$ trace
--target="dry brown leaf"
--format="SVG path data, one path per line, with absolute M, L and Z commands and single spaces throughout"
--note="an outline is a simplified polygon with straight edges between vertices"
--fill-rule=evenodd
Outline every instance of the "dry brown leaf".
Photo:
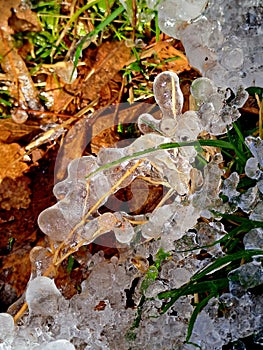
M 27 137 L 29 138 L 33 136 L 39 129 L 39 125 L 36 123 L 31 122 L 29 125 L 29 123 L 23 124 L 21 125 L 16 123 L 11 119 L 7 118 L 9 119 L 0 119 L 0 142 L 5 142 L 10 143 L 15 142 L 22 139 Z
M 164 64 L 163 68 L 166 70 L 170 70 L 176 73 L 180 73 L 186 70 L 190 70 L 191 68 L 186 57 L 181 51 L 177 49 L 169 42 L 157 42 L 155 48 L 157 55 L 161 61 L 163 61 L 169 59 L 174 59 Z
M 0 162 L 0 183 L 2 182 L 5 177 L 7 177 L 14 180 L 19 177 L 23 175 L 23 173 L 29 169 L 28 165 L 20 159 L 24 152 L 20 145 L 15 143 L 10 144 L 0 143 L 0 155 L 1 153 Z
M 3 70 L 8 76 L 13 85 L 9 89 L 12 96 L 15 100 L 17 105 L 23 109 L 27 109 L 40 110 L 41 106 L 38 98 L 38 94 L 30 74 L 29 73 L 25 63 L 14 47 L 11 37 L 1 30 L 0 54 L 3 58 L 1 61 L 1 66 Z
M 12 34 L 19 31 L 40 31 L 41 27 L 36 14 L 31 11 L 29 7 L 25 5 L 25 1 L 22 5 L 22 0 L 0 0 L 0 6 L 1 10 L 0 17 L 0 28 L 6 32 Z
M 148 59 L 152 57 L 157 56 L 158 62 L 156 62 L 156 58 L 154 58 L 154 62 L 158 63 L 165 61 L 163 60 L 174 59 L 162 64 L 163 70 L 170 70 L 175 72 L 179 74 L 180 73 L 186 70 L 190 70 L 191 68 L 186 57 L 183 52 L 177 49 L 173 46 L 173 42 L 162 41 L 158 41 L 151 47 L 140 54 L 140 59 L 143 60 Z M 127 66 L 138 59 L 133 57 L 127 62 Z
M 59 82 L 57 78 L 53 73 L 52 75 L 48 75 L 46 82 L 45 91 L 45 96 L 53 102 L 52 106 L 49 109 L 55 113 L 63 112 L 74 98 L 74 96 L 63 89 L 64 85 L 66 85 L 62 82 Z M 79 78 L 71 85 L 79 84 Z
M 83 83 L 82 90 L 82 98 L 89 100 L 93 100 L 97 98 L 100 93 L 101 89 L 124 67 L 126 63 L 129 59 L 131 49 L 127 47 L 123 41 L 121 42 L 105 42 L 99 47 L 98 52 L 96 58 L 96 63 L 91 70 Z
M 89 120 L 84 117 L 72 126 L 69 130 L 59 150 L 56 161 L 54 173 L 55 173 L 55 183 L 61 181 L 65 176 L 68 164 L 70 163 L 70 161 L 81 156 L 87 145 L 89 137 L 90 127 Z

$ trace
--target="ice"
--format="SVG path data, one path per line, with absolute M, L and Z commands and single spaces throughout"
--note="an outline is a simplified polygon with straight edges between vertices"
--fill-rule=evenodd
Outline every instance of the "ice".
M 119 221 L 118 227 L 115 226 L 113 230 L 115 235 L 118 242 L 123 243 L 129 243 L 132 239 L 134 235 L 134 230 L 131 224 L 126 220 L 121 220 L 123 221 Z
M 67 177 L 53 188 L 58 203 L 40 213 L 38 220 L 40 228 L 52 241 L 52 248 L 35 247 L 30 254 L 32 272 L 25 296 L 30 311 L 22 317 L 21 323 L 14 331 L 15 336 L 9 340 L 13 350 L 27 350 L 66 348 L 79 350 L 140 349 L 188 349 L 184 343 L 190 318 L 193 311 L 192 295 L 179 298 L 167 313 L 159 314 L 165 300 L 159 300 L 158 293 L 172 289 L 177 289 L 189 282 L 194 274 L 224 254 L 221 244 L 213 244 L 228 233 L 212 211 L 224 212 L 238 209 L 254 220 L 262 220 L 263 207 L 262 200 L 263 177 L 261 169 L 262 147 L 260 138 L 247 137 L 246 142 L 253 156 L 246 164 L 246 174 L 259 181 L 245 192 L 238 192 L 239 175 L 235 172 L 223 181 L 223 156 L 219 153 L 208 156 L 205 167 L 195 160 L 201 147 L 198 140 L 205 135 L 209 139 L 224 133 L 240 115 L 238 109 L 243 106 L 248 94 L 242 88 L 238 88 L 230 95 L 229 90 L 222 88 L 206 77 L 193 81 L 191 91 L 196 103 L 196 109 L 182 113 L 183 97 L 176 73 L 163 72 L 154 80 L 154 93 L 162 115 L 157 119 L 148 113 L 139 116 L 139 128 L 143 134 L 124 148 L 114 147 L 100 150 L 97 157 L 91 156 L 78 158 L 69 164 Z M 263 282 L 262 258 L 258 256 L 229 273 L 229 293 L 217 298 L 212 298 L 198 317 L 191 340 L 208 350 L 221 350 L 222 346 L 259 330 L 262 319 L 263 302 L 254 291 Z M 82 282 L 80 292 L 67 301 L 54 284 L 55 272 L 53 267 L 83 244 L 87 245 L 103 235 L 111 233 L 109 244 L 119 251 L 109 259 L 102 251 L 94 254 L 87 252 L 87 256 L 75 254 L 74 258 L 87 270 L 86 279 Z M 148 183 L 162 185 L 163 189 L 160 200 L 149 210 L 133 216 L 119 198 L 114 205 L 109 204 L 117 191 L 128 186 L 132 190 L 136 181 L 144 182 L 147 194 L 145 198 L 139 193 L 132 191 L 133 196 L 143 204 L 148 197 Z M 191 39 L 208 43 L 213 28 L 214 39 L 223 40 L 216 23 L 210 23 L 199 11 L 206 11 L 204 1 L 187 2 L 177 1 L 175 5 L 181 8 L 180 18 L 191 18 L 186 27 L 181 27 L 179 31 L 186 32 L 194 23 L 211 31 L 207 32 L 196 31 Z M 262 228 L 256 228 L 244 234 L 244 249 L 262 249 Z M 171 148 L 173 143 L 192 141 L 191 146 Z M 158 260 L 160 249 L 170 254 L 163 260 Z M 238 56 L 236 51 L 231 70 L 238 67 Z M 201 245 L 207 254 L 200 260 Z M 139 327 L 133 327 L 140 315 Z M 53 246 L 58 254 L 55 261 Z M 213 51 L 211 57 L 221 54 Z M 162 149 L 160 145 L 169 144 Z
M 162 112 L 163 118 L 166 119 L 166 118 L 175 119 L 177 115 L 181 114 L 183 103 L 183 95 L 179 83 L 179 79 L 176 73 L 166 71 L 161 73 L 156 77 L 154 81 L 153 88 L 155 99 L 159 106 Z
M 46 344 L 40 346 L 35 349 L 37 350 L 75 350 L 75 349 L 74 345 L 69 342 L 69 341 L 64 339 L 60 339 L 60 340 L 53 341 Z
M 202 128 L 200 124 L 200 120 L 196 112 L 194 111 L 187 111 L 179 117 L 175 133 L 174 134 L 175 139 L 182 142 L 185 141 L 192 141 L 197 139 L 197 137 L 202 130 Z M 187 147 L 187 149 L 192 149 L 189 147 Z
M 249 219 L 256 221 L 263 221 L 263 202 L 261 201 L 259 201 L 253 209 L 253 210 L 249 216 Z
M 262 249 L 263 251 L 263 229 L 261 228 L 256 228 L 251 230 L 247 233 L 246 233 L 243 239 L 245 249 Z
M 240 179 L 238 174 L 237 172 L 233 172 L 228 178 L 224 180 L 223 185 L 221 191 L 224 195 L 228 197 L 229 201 L 232 202 L 236 200 L 236 198 L 241 194 L 236 189 Z
M 8 342 L 7 343 L 12 341 L 14 335 L 15 327 L 14 321 L 12 316 L 7 313 L 0 313 L 0 344 L 4 342 Z M 1 348 L 1 344 L 0 346 Z
M 176 37 L 176 31 L 174 27 L 175 24 L 180 24 L 185 21 L 189 21 L 194 19 L 198 17 L 202 12 L 207 4 L 207 0 L 186 0 L 188 1 L 178 0 L 174 1 L 168 0 L 164 0 L 158 5 L 157 9 L 159 13 L 159 23 L 160 29 L 169 35 Z
M 209 96 L 215 93 L 216 93 L 217 89 L 215 85 L 212 80 L 209 79 L 204 77 L 202 77 L 194 80 L 192 84 L 190 89 L 191 93 L 193 96 L 197 101 L 198 102 L 202 102 L 208 99 Z
M 263 34 L 262 21 L 263 9 L 261 1 L 255 0 L 246 1 L 234 0 L 228 0 L 218 1 L 216 0 L 206 1 L 184 1 L 180 1 L 162 0 L 157 8 L 158 14 L 159 25 L 162 31 L 171 36 L 181 40 L 185 48 L 187 56 L 191 65 L 201 71 L 202 75 L 211 79 L 219 86 L 237 89 L 241 84 L 245 87 L 252 86 L 263 86 L 262 63 L 262 56 L 259 49 L 263 46 L 262 32 Z
M 261 167 L 263 167 L 263 141 L 258 137 L 256 138 L 251 136 L 247 136 L 249 137 L 246 137 L 245 142 L 252 154 L 255 158 Z
M 53 280 L 47 277 L 39 276 L 34 279 L 29 281 L 26 292 L 26 301 L 28 305 L 30 313 L 33 315 L 51 316 L 57 312 L 58 306 L 58 300 L 61 295 L 55 284 Z
M 261 176 L 261 171 L 259 169 L 258 164 L 258 160 L 256 158 L 252 157 L 248 159 L 245 166 L 245 173 L 249 178 L 258 180 Z
M 138 119 L 138 126 L 141 132 L 144 134 L 154 131 L 159 131 L 160 129 L 160 125 L 159 127 L 160 121 L 161 120 L 156 120 L 151 114 L 145 113 L 143 114 L 141 114 Z
M 248 190 L 241 195 L 238 201 L 238 205 L 244 212 L 248 213 L 252 211 L 256 204 L 258 199 L 258 190 L 257 186 L 255 186 L 248 189 Z
M 246 291 L 249 289 L 253 288 L 262 284 L 263 282 L 263 268 L 261 264 L 257 264 L 257 263 L 253 261 L 254 262 L 247 263 L 234 270 L 231 271 L 228 275 L 228 277 L 230 281 L 230 290 L 240 288 L 238 289 Z

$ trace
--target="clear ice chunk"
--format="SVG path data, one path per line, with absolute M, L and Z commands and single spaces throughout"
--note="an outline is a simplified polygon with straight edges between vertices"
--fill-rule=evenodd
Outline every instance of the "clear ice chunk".
M 58 301 L 61 296 L 61 294 L 57 288 L 53 280 L 47 277 L 39 276 L 34 279 L 29 281 L 26 292 L 26 302 L 27 302 L 30 314 L 33 315 L 52 316 L 57 312 L 58 308 Z
M 262 249 L 263 251 L 263 229 L 261 228 L 256 228 L 251 230 L 247 233 L 246 233 L 243 239 L 243 244 L 244 242 L 245 249 Z
M 240 179 L 238 174 L 237 172 L 233 172 L 228 178 L 224 180 L 223 185 L 221 191 L 225 196 L 227 196 L 230 202 L 234 201 L 240 194 L 236 189 Z
M 180 88 L 178 74 L 168 71 L 160 73 L 154 80 L 153 88 L 155 99 L 159 106 L 162 112 L 163 118 L 168 118 L 175 119 L 177 115 L 181 114 L 182 109 L 184 100 L 182 92 Z
M 259 169 L 258 164 L 258 160 L 254 157 L 252 157 L 248 159 L 245 166 L 245 173 L 249 178 L 258 180 L 261 176 L 261 171 Z
M 263 167 L 263 141 L 258 137 L 256 138 L 252 136 L 248 136 L 247 138 L 246 136 L 245 142 L 254 157 L 255 157 L 259 164 L 262 169 Z
M 228 279 L 230 280 L 230 291 L 231 291 L 231 287 L 235 289 L 238 284 L 245 291 L 260 285 L 263 283 L 263 267 L 261 263 L 257 263 L 253 261 L 254 262 L 247 263 L 234 270 L 232 270 L 228 275 Z
M 11 341 L 14 335 L 15 327 L 14 320 L 12 316 L 10 314 L 6 313 L 0 313 L 0 348 L 2 343 Z
M 201 72 L 203 76 L 210 78 L 219 86 L 224 87 L 229 87 L 235 90 L 241 85 L 245 87 L 254 86 L 263 86 L 262 63 L 262 54 L 261 50 L 263 43 L 262 30 L 262 21 L 263 9 L 261 1 L 255 0 L 244 1 L 236 0 L 212 0 L 208 2 L 204 1 L 185 1 L 179 0 L 175 2 L 171 0 L 161 0 L 157 8 L 158 14 L 159 26 L 163 32 L 182 41 L 190 64 Z

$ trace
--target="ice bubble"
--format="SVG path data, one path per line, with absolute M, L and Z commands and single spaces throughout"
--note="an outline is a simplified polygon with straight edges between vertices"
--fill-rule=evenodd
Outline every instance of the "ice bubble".
M 39 348 L 38 346 L 36 350 L 75 350 L 75 346 L 67 340 L 63 339 L 59 339 L 59 340 L 49 342 L 49 343 L 41 345 Z
M 53 280 L 47 277 L 39 276 L 29 282 L 27 287 L 26 294 L 26 301 L 29 308 L 30 314 L 37 315 L 47 316 L 52 315 L 56 313 L 58 308 L 58 300 L 61 296 L 61 295 L 55 284 Z
M 120 222 L 120 226 L 118 227 L 114 227 L 113 231 L 114 231 L 116 238 L 120 243 L 126 243 L 130 242 L 134 235 L 134 230 L 131 224 L 126 220 L 122 221 L 124 222 Z
M 244 58 L 243 55 L 243 50 L 240 48 L 223 48 L 221 60 L 221 64 L 226 68 L 231 71 L 235 70 L 239 68 L 243 65 Z
M 216 92 L 217 90 L 214 84 L 211 79 L 206 78 L 202 77 L 194 80 L 191 85 L 190 91 L 194 98 L 198 101 L 203 101 L 207 100 L 210 96 Z

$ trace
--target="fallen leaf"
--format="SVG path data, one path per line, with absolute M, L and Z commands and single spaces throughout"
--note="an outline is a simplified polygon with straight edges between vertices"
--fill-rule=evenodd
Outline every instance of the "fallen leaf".
M 16 123 L 10 118 L 6 119 L 0 119 L 0 142 L 3 142 L 12 143 L 17 141 L 21 141 L 21 139 L 27 139 L 25 138 L 32 139 L 39 130 L 39 123 L 33 122 L 27 123 L 20 125 Z
M 30 8 L 25 1 L 17 0 L 0 0 L 0 6 L 1 10 L 0 17 L 0 28 L 6 32 L 10 34 L 14 34 L 14 32 L 23 31 L 40 31 L 41 27 L 36 14 L 32 12 Z
M 93 100 L 98 97 L 102 88 L 124 67 L 126 63 L 129 59 L 131 49 L 127 47 L 123 41 L 119 42 L 106 42 L 101 45 L 98 50 L 96 57 L 96 62 L 92 68 L 88 75 L 83 82 L 81 90 L 82 92 L 82 98 L 89 100 Z
M 23 175 L 23 173 L 29 169 L 28 165 L 20 159 L 24 152 L 20 145 L 16 144 L 17 143 L 8 144 L 0 143 L 0 152 L 1 156 L 0 161 L 0 183 L 2 182 L 5 177 L 7 177 L 14 180 L 19 177 Z

